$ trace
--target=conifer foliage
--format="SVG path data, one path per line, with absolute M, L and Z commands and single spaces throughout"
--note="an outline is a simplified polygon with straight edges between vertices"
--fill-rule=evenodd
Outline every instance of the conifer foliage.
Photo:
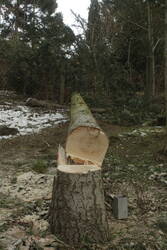
M 137 91 L 141 91 L 145 93 L 146 100 L 150 101 L 158 94 L 164 90 L 164 12 L 164 0 L 104 0 L 100 1 L 96 0 L 91 0 L 88 15 L 87 21 L 75 14 L 76 20 L 83 30 L 81 34 L 74 34 L 71 28 L 64 24 L 62 14 L 57 12 L 57 4 L 55 0 L 0 0 L 0 61 L 1 65 L 0 72 L 0 89 L 13 89 L 25 95 L 34 95 L 41 98 L 58 99 L 62 104 L 65 100 L 66 93 L 77 90 L 88 94 L 94 97 L 103 94 L 106 96 L 112 96 L 112 100 L 120 96 L 122 100 Z

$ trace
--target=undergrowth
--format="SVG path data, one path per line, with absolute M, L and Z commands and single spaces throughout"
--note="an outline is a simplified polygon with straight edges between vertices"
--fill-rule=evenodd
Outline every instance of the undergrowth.
M 46 173 L 48 166 L 46 161 L 39 159 L 41 160 L 36 160 L 33 164 L 32 168 L 35 172 L 40 173 Z

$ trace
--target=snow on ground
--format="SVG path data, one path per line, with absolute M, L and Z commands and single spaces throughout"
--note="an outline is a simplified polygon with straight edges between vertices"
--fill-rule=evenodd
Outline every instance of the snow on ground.
M 134 130 L 133 130 L 130 132 L 126 132 L 119 134 L 120 137 L 129 136 L 139 137 L 137 136 L 143 137 L 147 136 L 151 134 L 164 133 L 165 131 L 164 127 L 159 126 L 156 126 L 152 127 L 148 127 L 138 128 Z
M 29 107 L 17 105 L 18 106 L 11 106 L 9 102 L 7 105 L 0 105 L 0 126 L 4 125 L 11 128 L 16 128 L 19 130 L 19 134 L 18 134 L 14 136 L 20 135 L 24 135 L 28 134 L 37 133 L 42 129 L 48 127 L 50 127 L 61 122 L 61 123 L 66 121 L 67 119 L 63 113 L 62 111 L 57 112 L 51 111 L 35 111 Z M 10 135 L 6 136 L 0 136 L 0 139 L 5 139 L 13 137 L 13 135 Z

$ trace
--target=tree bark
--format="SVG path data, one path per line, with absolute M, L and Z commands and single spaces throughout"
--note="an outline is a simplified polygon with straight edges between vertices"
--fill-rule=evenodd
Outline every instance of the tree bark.
M 52 198 L 49 214 L 51 232 L 67 243 L 81 249 L 82 244 L 86 241 L 99 243 L 107 241 L 109 238 L 109 233 L 105 207 L 104 196 L 101 173 L 101 164 L 108 146 L 108 139 L 96 122 L 86 104 L 78 93 L 72 97 L 71 110 L 71 122 L 69 128 L 69 132 L 66 145 L 66 153 L 60 145 L 58 151 L 58 164 L 57 175 L 54 179 Z
M 65 78 L 63 73 L 61 74 L 60 87 L 60 104 L 63 105 L 64 104 L 65 94 Z
M 13 39 L 14 37 L 15 47 L 17 45 L 19 38 L 18 27 L 19 29 L 18 24 L 18 17 L 19 19 L 18 15 L 19 9 L 19 4 L 18 0 L 16 0 L 15 7 L 15 17 L 14 30 Z
M 58 168 L 57 178 L 54 179 L 52 198 L 52 203 L 50 209 L 50 222 L 51 232 L 57 236 L 66 243 L 74 245 L 79 247 L 79 245 L 81 246 L 84 241 L 95 242 L 103 242 L 108 240 L 109 234 L 108 226 L 105 208 L 104 203 L 103 184 L 102 186 L 101 170 L 99 167 L 91 165 L 83 166 L 85 165 L 60 165 Z
M 166 132 L 167 130 L 167 0 L 165 0 L 165 52 L 164 50 L 165 58 L 165 73 L 164 71 L 165 75 L 165 101 L 166 117 Z
M 99 126 L 94 118 L 91 113 L 88 107 L 82 98 L 79 94 L 73 94 L 71 101 L 71 121 L 69 127 L 68 135 L 66 143 L 66 150 L 67 156 L 69 156 L 77 163 L 81 163 L 81 162 L 89 164 L 93 164 L 101 166 L 106 152 L 109 144 L 107 136 L 105 134 Z
M 152 99 L 152 98 L 155 94 L 155 65 L 154 50 L 153 45 L 154 47 L 153 31 L 152 14 L 152 5 L 150 1 L 147 1 L 148 17 L 148 49 L 147 66 L 147 76 L 146 89 L 145 94 L 146 100 L 149 104 Z

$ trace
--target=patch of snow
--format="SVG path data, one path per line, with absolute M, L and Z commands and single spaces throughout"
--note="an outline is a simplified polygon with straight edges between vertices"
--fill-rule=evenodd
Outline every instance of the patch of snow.
M 141 128 L 135 129 L 132 131 L 131 132 L 127 132 L 119 134 L 120 137 L 128 136 L 132 136 L 137 137 L 137 136 L 142 137 L 148 136 L 148 135 L 156 133 L 164 133 L 164 128 L 159 126 L 155 126 L 157 127 L 153 127 Z
M 3 125 L 7 126 L 11 128 L 16 128 L 20 131 L 19 132 L 20 135 L 24 135 L 34 133 L 38 133 L 41 129 L 53 126 L 53 125 L 64 122 L 67 120 L 65 116 L 61 113 L 59 112 L 49 111 L 45 112 L 47 111 L 40 112 L 34 111 L 28 107 L 24 106 L 20 106 L 20 105 L 13 107 L 9 105 L 0 105 L 0 126 L 4 126 Z M 0 136 L 0 139 L 7 139 L 15 136 L 11 135 L 8 135 L 10 136 Z

